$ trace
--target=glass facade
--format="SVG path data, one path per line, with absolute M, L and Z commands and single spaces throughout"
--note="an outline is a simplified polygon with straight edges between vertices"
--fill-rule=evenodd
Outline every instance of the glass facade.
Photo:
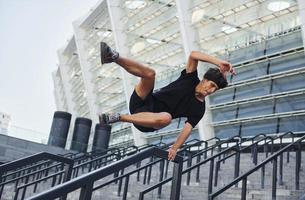
M 304 103 L 305 81 L 305 58 L 301 32 L 299 29 L 293 29 L 281 35 L 277 38 L 273 38 L 251 46 L 250 49 L 259 49 L 263 42 L 265 45 L 264 55 L 252 55 L 250 60 L 243 61 L 244 57 L 235 59 L 238 76 L 232 77 L 229 87 L 215 94 L 211 97 L 213 118 L 213 123 L 215 130 L 215 135 L 223 138 L 230 137 L 235 131 L 235 135 L 250 136 L 259 133 L 274 134 L 288 131 L 301 132 L 305 132 L 304 124 L 305 108 Z M 232 55 L 239 55 L 251 52 L 247 47 L 245 48 L 236 50 Z
M 241 0 L 219 1 L 196 0 L 187 2 L 183 0 L 133 1 L 120 0 L 118 6 L 114 8 L 109 0 L 104 0 L 99 3 L 86 17 L 74 23 L 75 36 L 64 49 L 62 53 L 65 59 L 60 62 L 59 69 L 63 65 L 68 66 L 67 76 L 62 79 L 62 74 L 53 75 L 56 88 L 56 98 L 58 107 L 81 116 L 93 117 L 98 112 L 110 112 L 129 113 L 128 109 L 126 95 L 128 88 L 132 90 L 139 80 L 136 76 L 131 79 L 131 85 L 124 86 L 124 80 L 120 67 L 115 64 L 100 65 L 99 50 L 99 43 L 103 41 L 114 47 L 119 46 L 115 38 L 117 29 L 122 32 L 124 42 L 121 46 L 127 49 L 127 56 L 154 69 L 157 75 L 154 89 L 159 89 L 177 78 L 187 62 L 185 54 L 189 50 L 197 50 L 230 61 L 236 69 L 238 76 L 227 76 L 229 86 L 210 96 L 207 110 L 211 112 L 211 122 L 205 122 L 214 128 L 215 136 L 224 138 L 236 135 L 242 135 L 247 136 L 259 133 L 265 133 L 269 134 L 283 132 L 291 129 L 297 132 L 305 132 L 303 123 L 305 110 L 304 102 L 305 94 L 305 57 L 300 26 L 300 18 L 296 1 L 291 1 L 288 7 L 278 11 L 271 11 L 267 6 L 274 0 Z M 185 119 L 175 119 L 169 126 L 153 133 L 146 133 L 144 136 L 148 143 L 153 143 L 173 141 L 183 127 Z M 131 125 L 127 123 L 118 123 L 113 125 L 110 144 L 114 146 L 134 143 Z M 200 78 L 211 64 L 199 63 Z M 122 25 L 113 24 L 113 17 L 116 13 L 120 15 L 119 20 Z M 196 126 L 190 138 L 199 138 L 199 130 Z M 188 6 L 184 11 L 179 10 L 179 5 Z M 97 124 L 97 116 L 93 120 Z M 68 108 L 71 103 L 74 108 Z M 191 34 L 185 36 L 181 33 Z

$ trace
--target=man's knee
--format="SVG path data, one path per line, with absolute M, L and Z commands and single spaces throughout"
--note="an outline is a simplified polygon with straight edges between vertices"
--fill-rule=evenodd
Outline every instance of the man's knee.
M 157 118 L 157 124 L 161 126 L 162 127 L 169 125 L 171 123 L 172 117 L 169 113 L 165 112 L 159 113 L 160 116 L 158 120 Z

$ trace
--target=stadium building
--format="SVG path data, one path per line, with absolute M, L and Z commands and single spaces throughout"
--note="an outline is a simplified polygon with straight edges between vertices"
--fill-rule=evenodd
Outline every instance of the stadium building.
M 8 134 L 8 130 L 10 126 L 11 119 L 10 115 L 3 113 L 0 112 L 0 134 L 8 135 L 6 134 Z
M 98 123 L 97 114 L 101 112 L 113 112 L 128 113 L 129 98 L 138 79 L 129 75 L 116 64 L 109 64 L 101 66 L 100 60 L 99 43 L 103 40 L 118 51 L 121 55 L 134 59 L 155 69 L 157 73 L 156 90 L 177 78 L 184 67 L 191 51 L 196 50 L 228 60 L 236 68 L 238 75 L 233 77 L 228 77 L 229 86 L 206 99 L 207 110 L 204 117 L 193 131 L 190 138 L 206 139 L 215 136 L 222 138 L 227 138 L 237 133 L 243 136 L 252 135 L 257 132 L 269 134 L 284 132 L 290 130 L 297 132 L 305 132 L 304 117 L 305 84 L 304 79 L 305 67 L 304 45 L 302 35 L 304 36 L 304 9 L 301 8 L 303 1 L 246 0 L 218 1 L 195 0 L 197 1 L 169 0 L 147 1 L 142 0 L 132 1 L 108 1 L 104 0 L 97 4 L 88 15 L 74 22 L 74 35 L 63 48 L 58 51 L 59 63 L 57 71 L 53 73 L 57 109 L 71 113 L 73 117 L 83 117 L 90 118 L 94 123 Z M 113 124 L 110 145 L 143 144 L 153 144 L 161 141 L 168 142 L 174 140 L 186 120 L 182 119 L 173 120 L 170 126 L 153 133 L 141 133 L 130 124 L 124 123 Z M 211 65 L 200 63 L 199 72 L 200 77 Z
M 102 199 L 113 200 L 196 200 L 200 199 L 209 200 L 305 200 L 305 194 L 305 65 L 304 43 L 305 39 L 305 0 L 132 0 L 101 0 L 87 15 L 73 22 L 73 36 L 57 51 L 59 63 L 53 74 L 54 88 L 54 95 L 58 111 L 54 113 L 53 120 L 48 142 L 35 142 L 0 134 L 0 199 L 7 200 L 16 199 L 39 200 L 59 199 L 66 200 L 98 200 Z M 156 72 L 155 91 L 176 79 L 184 68 L 191 52 L 198 51 L 229 61 L 237 71 L 237 76 L 227 76 L 229 86 L 205 98 L 206 110 L 204 117 L 193 130 L 192 134 L 177 152 L 175 159 L 169 160 L 169 152 L 186 119 L 182 118 L 176 119 L 168 126 L 155 132 L 142 133 L 129 123 L 116 123 L 112 125 L 98 125 L 98 114 L 102 112 L 128 113 L 129 98 L 139 79 L 129 74 L 114 63 L 100 65 L 100 42 L 105 42 L 118 51 L 121 55 L 135 60 L 153 68 Z M 201 62 L 197 70 L 200 77 L 213 65 Z M 21 135 L 38 134 L 31 130 L 17 130 Z

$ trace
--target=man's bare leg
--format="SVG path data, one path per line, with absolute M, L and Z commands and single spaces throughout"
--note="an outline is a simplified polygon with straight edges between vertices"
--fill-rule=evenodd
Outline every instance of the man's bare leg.
M 162 128 L 170 124 L 172 119 L 172 117 L 169 113 L 165 112 L 156 113 L 148 112 L 139 112 L 141 113 L 137 113 L 129 115 L 121 115 L 120 117 L 120 121 L 124 122 L 128 122 L 145 127 L 153 128 L 158 129 Z
M 140 82 L 136 85 L 136 89 L 135 87 L 136 92 L 140 98 L 145 99 L 146 97 L 154 87 L 155 76 L 155 72 L 154 70 L 139 63 L 130 59 L 122 57 L 119 57 L 116 61 L 117 64 L 121 66 L 128 72 L 136 76 L 141 78 Z

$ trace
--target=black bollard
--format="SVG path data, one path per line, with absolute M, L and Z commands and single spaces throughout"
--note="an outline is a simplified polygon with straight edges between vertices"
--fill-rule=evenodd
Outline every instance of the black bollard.
M 56 111 L 54 114 L 50 133 L 48 141 L 48 145 L 50 145 L 65 148 L 67 137 L 70 125 L 71 117 L 72 115 L 69 113 L 60 111 Z
M 76 118 L 73 132 L 73 136 L 70 150 L 75 150 L 81 152 L 85 152 L 87 151 L 88 141 L 89 139 L 92 122 L 92 120 L 85 118 L 84 118 L 78 117 L 80 118 Z
M 109 125 L 102 125 L 96 124 L 95 128 L 95 132 L 93 142 L 92 151 L 99 150 L 104 150 L 108 149 L 109 145 L 110 136 L 111 132 L 111 126 Z

